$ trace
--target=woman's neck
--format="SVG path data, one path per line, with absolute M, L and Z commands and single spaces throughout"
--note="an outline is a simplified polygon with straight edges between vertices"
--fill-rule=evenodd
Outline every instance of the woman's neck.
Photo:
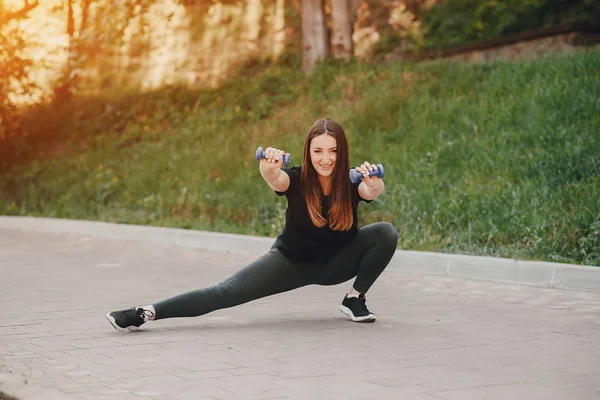
M 330 195 L 332 178 L 330 177 L 319 176 L 319 181 L 322 189 L 322 193 L 326 196 Z

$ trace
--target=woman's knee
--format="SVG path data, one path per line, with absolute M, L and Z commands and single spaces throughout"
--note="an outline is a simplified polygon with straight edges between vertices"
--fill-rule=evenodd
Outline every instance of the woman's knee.
M 373 239 L 378 243 L 384 244 L 390 246 L 396 247 L 399 239 L 397 230 L 391 223 L 387 222 L 379 222 L 366 226 L 369 228 L 368 232 Z

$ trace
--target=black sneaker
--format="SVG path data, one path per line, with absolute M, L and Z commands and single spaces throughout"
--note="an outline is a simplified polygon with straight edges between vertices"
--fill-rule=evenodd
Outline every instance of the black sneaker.
M 366 296 L 361 292 L 358 297 L 348 297 L 348 295 L 345 296 L 340 307 L 340 311 L 347 315 L 351 317 L 354 322 L 374 322 L 376 319 L 375 315 L 368 310 L 366 306 Z
M 128 329 L 132 331 L 137 329 L 146 322 L 146 316 L 153 316 L 151 311 L 140 308 L 133 307 L 128 309 L 107 313 L 106 317 L 115 329 L 122 332 Z

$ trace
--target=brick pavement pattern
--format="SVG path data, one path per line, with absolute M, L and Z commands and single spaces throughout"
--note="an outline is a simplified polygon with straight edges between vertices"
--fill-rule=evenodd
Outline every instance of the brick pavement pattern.
M 181 292 L 213 284 L 252 260 L 246 255 L 217 253 L 131 241 L 98 239 L 80 235 L 28 233 L 0 229 L 0 390 L 24 400 L 43 399 L 247 399 L 402 399 L 413 400 L 528 399 L 600 399 L 600 294 L 405 273 L 388 268 L 368 293 L 368 306 L 379 316 L 375 324 L 357 324 L 348 320 L 337 308 L 350 283 L 331 287 L 309 286 L 196 318 L 163 320 L 145 324 L 139 332 L 119 333 L 105 320 L 105 312 L 150 303 Z

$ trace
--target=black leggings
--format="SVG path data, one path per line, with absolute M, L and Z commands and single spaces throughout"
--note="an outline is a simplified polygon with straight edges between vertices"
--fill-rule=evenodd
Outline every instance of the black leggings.
M 394 254 L 398 240 L 398 233 L 390 223 L 380 222 L 360 228 L 356 237 L 348 244 L 332 259 L 326 263 L 306 263 L 292 262 L 276 249 L 272 249 L 228 278 L 212 286 L 184 293 L 159 302 L 153 305 L 156 313 L 155 320 L 178 317 L 195 317 L 217 310 L 231 307 L 264 297 L 313 284 L 322 285 L 336 285 L 356 277 L 353 287 L 357 292 L 366 293 L 386 267 Z

